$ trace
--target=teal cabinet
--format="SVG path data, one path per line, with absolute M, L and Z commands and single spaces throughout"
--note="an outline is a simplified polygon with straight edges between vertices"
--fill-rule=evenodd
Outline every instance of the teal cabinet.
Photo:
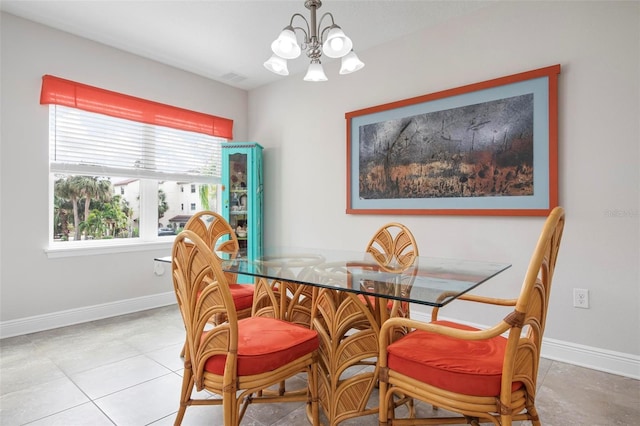
M 263 175 L 262 146 L 253 142 L 231 142 L 222 144 L 222 214 L 236 232 L 240 245 L 240 256 L 251 259 L 259 257 L 262 253 L 263 241 Z M 243 278 L 239 274 L 238 279 Z

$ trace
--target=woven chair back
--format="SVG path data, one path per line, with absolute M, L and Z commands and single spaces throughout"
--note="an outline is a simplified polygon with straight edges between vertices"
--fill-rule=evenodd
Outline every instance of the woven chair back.
M 418 247 L 415 239 L 412 233 L 405 225 L 395 222 L 391 222 L 381 227 L 374 235 L 369 242 L 366 249 L 384 269 L 391 272 L 399 272 L 408 269 L 414 262 L 415 258 L 419 256 Z
M 223 216 L 213 211 L 201 211 L 194 214 L 185 225 L 184 230 L 188 230 L 193 232 L 198 235 L 213 252 L 216 257 L 220 259 L 216 252 L 221 252 L 227 254 L 230 258 L 234 258 L 238 255 L 239 249 L 239 243 L 234 230 Z M 237 275 L 235 274 L 226 272 L 227 280 L 231 283 L 237 283 Z
M 505 386 L 507 382 L 522 380 L 530 395 L 535 395 L 537 375 L 543 336 L 545 327 L 552 283 L 565 222 L 564 210 L 560 207 L 556 207 L 549 215 L 542 230 L 529 264 L 521 290 L 514 311 L 503 320 L 512 325 L 508 338 L 503 375 L 504 383 L 502 387 L 505 399 L 510 392 L 510 386 Z

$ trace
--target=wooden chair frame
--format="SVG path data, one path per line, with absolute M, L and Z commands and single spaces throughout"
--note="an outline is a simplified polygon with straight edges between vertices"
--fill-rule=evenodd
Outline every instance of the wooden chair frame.
M 193 405 L 223 405 L 224 426 L 235 426 L 239 424 L 249 403 L 306 402 L 312 423 L 319 424 L 317 388 L 317 350 L 272 371 L 248 376 L 238 376 L 238 318 L 226 278 L 219 261 L 202 239 L 193 232 L 187 230 L 178 235 L 174 243 L 172 257 L 172 269 L 175 292 L 187 333 L 187 342 L 185 354 L 185 364 L 179 409 L 174 425 L 180 425 L 187 407 Z M 276 385 L 300 373 L 306 373 L 308 381 L 307 392 L 281 395 L 272 393 L 264 394 L 263 390 Z M 209 358 L 218 355 L 226 356 L 224 374 L 214 374 L 204 369 Z M 194 387 L 198 391 L 205 390 L 222 396 L 222 398 L 194 399 L 192 395 Z M 227 321 L 212 327 L 209 323 L 209 318 L 225 312 Z
M 374 259 L 378 264 L 378 268 L 387 272 L 404 272 L 414 267 L 414 274 L 409 274 L 403 282 L 396 288 L 397 296 L 409 297 L 417 270 L 417 259 L 419 255 L 418 245 L 414 236 L 406 225 L 396 222 L 389 222 L 377 230 L 367 245 L 366 252 L 371 254 Z M 389 300 L 370 297 L 361 297 L 363 301 L 376 316 L 376 321 L 380 325 L 389 318 L 398 316 L 410 318 L 410 303 L 395 300 L 387 306 Z M 404 334 L 401 329 L 397 329 L 400 335 Z M 366 282 L 362 284 L 367 286 Z
M 237 257 L 240 248 L 238 239 L 233 229 L 223 216 L 215 212 L 206 210 L 194 214 L 185 225 L 184 230 L 188 230 L 194 232 L 209 246 L 216 258 L 220 259 L 216 251 L 228 254 L 231 259 Z M 239 319 L 250 317 L 252 312 L 252 306 L 236 311 Z M 229 284 L 237 284 L 237 274 L 229 272 L 225 272 Z M 221 314 L 211 320 L 217 325 L 225 321 L 225 315 Z M 207 217 L 211 217 L 211 220 L 206 220 Z
M 535 407 L 536 383 L 542 342 L 553 275 L 564 226 L 564 210 L 557 206 L 548 216 L 529 264 L 518 299 L 501 299 L 470 295 L 464 295 L 458 299 L 502 306 L 514 306 L 514 310 L 495 326 L 484 330 L 469 331 L 402 318 L 392 318 L 383 325 L 379 341 L 380 387 L 380 402 L 379 425 L 451 424 L 464 423 L 476 424 L 488 422 L 498 425 L 511 425 L 513 421 L 528 420 L 537 426 L 541 424 Z M 490 397 L 484 397 L 461 394 L 438 388 L 399 373 L 388 368 L 387 346 L 392 343 L 392 332 L 394 327 L 405 327 L 437 333 L 463 340 L 474 340 L 489 339 L 507 333 L 507 343 L 504 356 L 500 394 Z M 409 396 L 456 413 L 461 416 L 424 419 L 395 419 L 392 402 L 394 395 Z M 512 383 L 521 382 L 521 387 L 512 392 Z M 432 320 L 437 320 L 438 309 L 433 309 Z
M 413 235 L 407 226 L 397 222 L 391 222 L 382 226 L 373 236 L 367 245 L 366 252 L 370 253 L 378 263 L 385 270 L 391 272 L 399 272 L 408 269 L 414 262 L 415 258 L 419 256 L 417 243 Z

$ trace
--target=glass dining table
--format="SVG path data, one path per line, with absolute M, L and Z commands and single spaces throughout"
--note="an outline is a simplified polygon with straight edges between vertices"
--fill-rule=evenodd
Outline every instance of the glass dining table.
M 385 298 L 436 307 L 441 307 L 507 269 L 512 265 L 506 263 L 468 260 L 451 258 L 417 257 L 412 266 L 402 271 L 397 272 L 400 268 L 392 263 L 386 269 L 369 253 L 361 251 L 291 247 L 270 247 L 264 249 L 262 255 L 256 259 L 243 258 L 224 260 L 222 264 L 224 271 L 272 280 L 283 280 L 299 284 Z M 411 283 L 412 287 L 409 293 L 399 292 L 398 287 Z M 353 285 L 360 281 L 369 281 L 371 285 L 363 287 Z
M 226 272 L 254 277 L 254 315 L 268 315 L 316 329 L 320 338 L 318 378 L 320 405 L 329 425 L 336 425 L 349 418 L 378 413 L 377 400 L 371 397 L 377 383 L 378 375 L 377 356 L 380 327 L 387 318 L 397 315 L 407 316 L 411 305 L 442 307 L 512 266 L 507 263 L 431 257 L 417 257 L 411 266 L 403 270 L 391 262 L 381 262 L 368 252 L 294 247 L 265 247 L 259 257 L 252 259 L 245 258 L 225 259 L 222 253 L 222 269 Z M 155 260 L 170 262 L 170 257 Z M 394 330 L 401 334 L 407 330 Z

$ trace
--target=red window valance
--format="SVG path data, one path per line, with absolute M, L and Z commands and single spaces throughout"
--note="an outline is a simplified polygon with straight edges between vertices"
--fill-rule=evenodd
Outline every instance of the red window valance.
M 232 120 L 143 99 L 95 87 L 49 75 L 44 75 L 41 93 L 40 103 L 61 105 L 144 123 L 169 127 L 182 130 L 196 132 L 232 140 L 233 120 Z

